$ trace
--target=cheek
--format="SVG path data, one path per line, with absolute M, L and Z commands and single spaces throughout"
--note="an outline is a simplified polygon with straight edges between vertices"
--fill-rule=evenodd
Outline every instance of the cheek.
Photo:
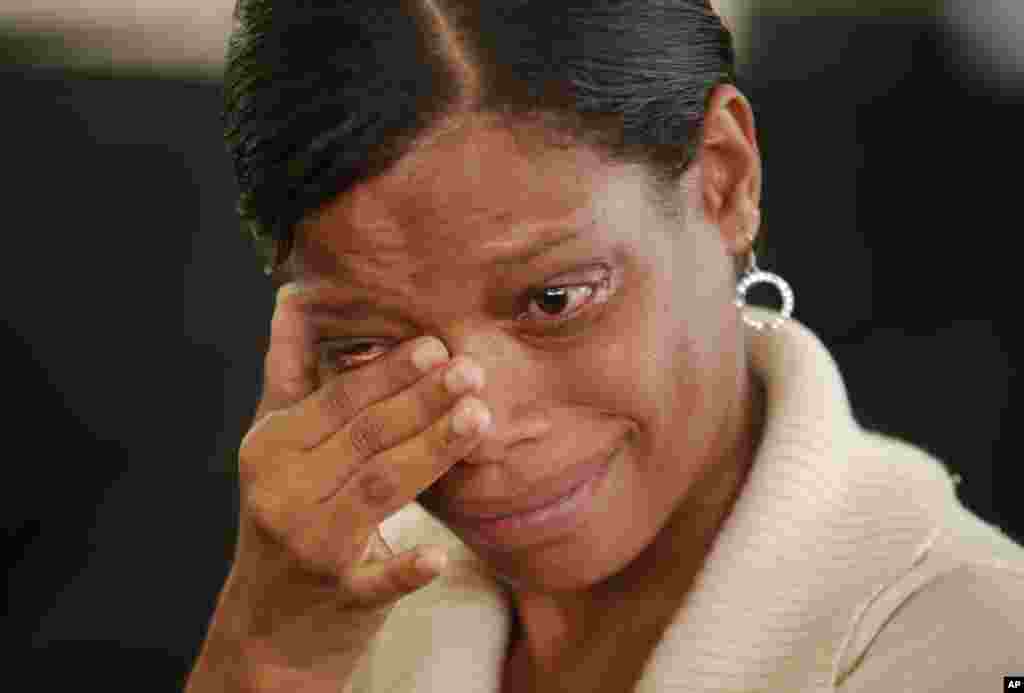
M 699 339 L 678 320 L 650 342 L 657 347 L 648 349 L 645 359 L 633 363 L 624 374 L 632 382 L 628 385 L 630 413 L 642 423 L 644 460 L 649 472 L 657 476 L 685 474 L 686 460 L 700 459 L 715 427 L 716 412 L 711 397 L 714 390 L 713 377 L 715 370 Z
M 573 351 L 559 367 L 559 376 L 566 387 L 568 400 L 604 411 L 609 415 L 634 419 L 644 429 L 659 427 L 682 412 L 688 416 L 700 372 L 705 363 L 704 350 L 679 316 L 678 305 L 674 310 L 671 301 L 655 300 L 658 291 L 645 292 L 647 298 L 619 307 L 613 320 L 608 321 L 588 340 L 585 348 Z
M 568 406 L 577 407 L 611 417 L 636 418 L 636 399 L 643 396 L 638 392 L 641 388 L 633 371 L 634 364 L 630 359 L 629 351 L 621 344 L 592 344 L 585 349 L 575 350 L 558 366 L 558 377 L 562 384 L 560 398 L 564 397 Z
M 664 377 L 664 393 L 665 397 L 662 418 L 679 428 L 680 422 L 685 422 L 685 428 L 701 431 L 706 429 L 705 420 L 711 418 L 710 396 L 713 389 L 713 379 L 716 369 L 707 345 L 696 335 L 686 329 L 678 329 L 671 337 L 670 362 L 665 364 Z
M 671 397 L 671 386 L 658 366 L 659 357 L 652 350 L 648 341 L 635 339 L 638 332 L 632 330 L 616 331 L 618 336 L 592 346 L 585 354 L 580 353 L 567 360 L 561 374 L 570 385 L 567 391 L 568 401 L 602 416 L 618 425 L 625 425 L 633 431 L 629 444 L 637 460 L 647 460 L 646 465 L 656 458 L 654 447 L 662 437 L 667 417 L 663 414 Z

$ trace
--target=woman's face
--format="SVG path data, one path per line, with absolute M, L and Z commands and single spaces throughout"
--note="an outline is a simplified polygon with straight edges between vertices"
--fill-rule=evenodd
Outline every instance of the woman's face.
M 317 318 L 317 334 L 334 363 L 322 363 L 323 376 L 369 361 L 404 340 L 430 334 L 442 339 L 452 355 L 467 354 L 484 369 L 487 383 L 479 395 L 490 408 L 493 422 L 482 443 L 418 498 L 419 502 L 510 581 L 545 590 L 577 589 L 617 573 L 646 548 L 681 503 L 692 502 L 696 483 L 719 459 L 747 373 L 739 317 L 734 305 L 733 259 L 717 226 L 701 220 L 699 166 L 692 167 L 680 192 L 684 214 L 669 220 L 654 206 L 652 189 L 638 166 L 608 166 L 587 149 L 527 148 L 508 131 L 481 121 L 454 131 L 403 159 L 395 169 L 342 195 L 297 235 L 292 270 L 297 278 L 323 286 L 318 303 L 342 303 L 365 298 L 377 306 L 349 318 Z M 592 459 L 620 449 L 579 527 L 555 533 L 520 532 L 512 545 L 489 546 L 450 522 L 450 507 L 514 500 L 546 488 Z M 519 263 L 506 258 L 570 234 L 572 238 Z M 544 287 L 568 287 L 545 295 Z

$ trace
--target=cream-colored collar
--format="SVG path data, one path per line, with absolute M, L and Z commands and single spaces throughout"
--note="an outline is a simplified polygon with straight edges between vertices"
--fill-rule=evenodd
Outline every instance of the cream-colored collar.
M 778 331 L 761 332 L 746 328 L 751 362 L 765 382 L 767 401 L 764 435 L 748 479 L 691 590 L 645 667 L 635 693 L 761 691 L 830 692 L 852 624 L 875 594 L 907 572 L 937 538 L 955 488 L 946 468 L 918 448 L 862 429 L 854 420 L 840 370 L 822 342 L 804 325 L 792 319 Z M 509 629 L 509 594 L 493 580 L 480 559 L 415 503 L 388 519 L 381 531 L 397 551 L 427 542 L 448 544 L 452 561 L 447 574 L 399 603 L 376 641 L 353 691 L 492 693 L 497 690 Z M 774 313 L 748 305 L 757 317 L 770 318 Z

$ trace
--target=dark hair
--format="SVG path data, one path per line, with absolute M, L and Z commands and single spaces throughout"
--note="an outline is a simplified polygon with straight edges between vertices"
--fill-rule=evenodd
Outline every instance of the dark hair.
M 295 228 L 356 183 L 383 173 L 434 129 L 467 113 L 487 113 L 511 126 L 540 125 L 541 132 L 563 136 L 571 144 L 589 144 L 608 161 L 644 164 L 664 201 L 694 157 L 710 91 L 716 84 L 735 83 L 735 56 L 731 35 L 707 0 L 476 1 L 471 0 L 237 0 L 225 71 L 225 137 L 240 189 L 238 208 L 245 232 L 253 237 L 270 273 L 291 253 Z

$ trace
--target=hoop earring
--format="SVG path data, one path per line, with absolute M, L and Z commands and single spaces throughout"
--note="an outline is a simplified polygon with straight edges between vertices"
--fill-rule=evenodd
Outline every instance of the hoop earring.
M 775 330 L 782 326 L 791 316 L 794 306 L 794 294 L 788 283 L 781 277 L 775 274 L 764 271 L 757 267 L 755 254 L 752 245 L 749 251 L 748 267 L 743 277 L 737 286 L 737 296 L 734 303 L 741 313 L 743 321 L 752 328 L 760 331 L 766 328 Z M 769 283 L 773 285 L 780 291 L 783 301 L 783 305 L 779 316 L 768 323 L 749 317 L 742 310 L 747 305 L 746 294 L 753 285 L 759 283 Z M 753 244 L 754 234 L 749 234 L 748 237 Z

